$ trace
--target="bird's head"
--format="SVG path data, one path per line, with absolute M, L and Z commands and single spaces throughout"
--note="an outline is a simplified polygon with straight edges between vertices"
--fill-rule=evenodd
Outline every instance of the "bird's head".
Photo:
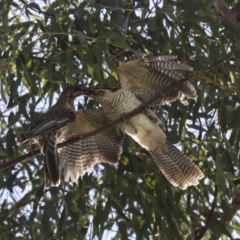
M 79 96 L 84 95 L 84 94 L 83 90 L 79 87 L 74 86 L 72 87 L 68 87 L 64 89 L 59 98 L 58 101 L 57 105 L 62 106 L 73 108 L 74 108 L 74 100 Z
M 84 95 L 84 94 L 83 90 L 79 87 L 72 86 L 74 87 L 68 87 L 64 89 L 60 96 L 59 100 L 61 101 L 61 100 L 65 101 L 67 100 L 68 102 L 72 102 L 79 96 Z
M 83 89 L 82 89 L 79 87 L 72 86 L 74 87 L 69 87 L 65 88 L 61 94 L 61 96 L 71 98 L 74 100 L 75 98 L 84 94 Z

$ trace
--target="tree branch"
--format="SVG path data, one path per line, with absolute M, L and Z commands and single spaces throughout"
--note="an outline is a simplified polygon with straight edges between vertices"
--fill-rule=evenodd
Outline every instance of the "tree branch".
M 219 10 L 228 21 L 232 23 L 232 24 L 238 28 L 240 28 L 240 22 L 238 18 L 238 13 L 231 11 L 231 10 L 223 0 L 214 0 L 215 4 Z
M 218 190 L 218 186 L 215 186 L 214 197 L 211 208 L 211 210 L 210 210 L 206 220 L 205 226 L 203 226 L 199 232 L 199 233 L 195 238 L 195 240 L 201 240 L 202 238 L 205 234 L 209 227 L 210 221 L 211 223 L 212 216 L 213 216 L 216 205 L 217 199 Z
M 185 78 L 177 82 L 173 82 L 166 88 L 165 95 L 167 95 L 171 92 L 173 88 L 177 88 L 185 82 L 198 77 L 204 73 L 209 71 L 217 67 L 222 63 L 227 60 L 240 48 L 240 44 L 238 44 L 232 51 L 223 58 L 220 60 L 209 66 L 204 68 L 193 75 Z M 10 167 L 27 159 L 40 154 L 41 153 L 39 149 L 31 153 L 26 154 L 12 160 L 6 163 L 1 164 L 0 166 L 0 170 L 2 170 Z M 103 132 L 110 128 L 115 126 L 123 121 L 122 118 L 120 118 L 107 124 L 93 131 L 86 133 L 83 134 L 83 139 L 85 139 L 95 135 Z M 58 149 L 74 143 L 81 140 L 78 136 L 70 139 L 57 145 Z M 144 109 L 143 107 L 139 107 L 127 114 L 129 118 L 130 118 L 142 112 Z M 162 98 L 164 98 L 164 95 L 156 95 L 155 97 L 148 102 L 147 101 L 147 105 L 151 105 L 157 101 Z
M 225 216 L 227 216 L 228 217 L 223 217 L 222 222 L 223 220 L 224 225 L 227 227 L 232 220 L 236 213 L 240 208 L 240 196 L 238 193 L 234 193 L 232 197 L 231 208 L 227 215 L 226 213 Z M 200 232 L 199 233 L 195 238 L 195 240 L 200 240 L 205 234 L 209 227 L 216 205 L 218 189 L 218 185 L 217 187 L 216 185 L 214 193 L 214 198 L 212 204 L 211 210 L 209 212 L 206 222 L 205 226 L 201 228 Z M 218 240 L 222 234 L 222 232 L 220 231 L 216 231 L 212 234 L 211 239 L 214 240 Z M 232 182 L 236 185 L 240 183 L 240 179 L 238 179 Z
M 240 22 L 238 13 L 232 11 L 224 1 L 225 0 L 214 0 L 215 4 L 224 17 L 236 27 L 240 30 Z M 223 221 L 225 226 L 227 227 L 232 220 L 236 213 L 240 208 L 240 195 L 236 193 L 232 198 L 231 206 L 232 206 L 230 213 L 228 213 L 227 217 L 225 217 L 221 220 Z M 200 239 L 203 237 L 207 230 L 211 219 L 212 214 L 213 214 L 216 202 L 215 197 L 214 199 L 214 207 L 213 209 L 213 204 L 208 216 L 208 217 L 206 221 L 206 225 L 202 228 L 199 234 L 196 238 L 196 239 Z M 222 234 L 222 232 L 220 231 L 216 231 L 212 234 L 211 239 L 214 240 L 218 240 Z M 238 179 L 232 182 L 236 185 L 240 183 L 240 179 Z M 240 39 L 238 37 L 237 41 L 239 47 L 239 45 Z M 215 191 L 216 193 L 216 188 Z
M 5 217 L 9 217 L 13 215 L 16 210 L 25 206 L 30 203 L 29 202 L 29 201 L 32 196 L 33 195 L 40 189 L 38 188 L 34 188 L 32 189 L 28 192 L 17 202 L 9 209 L 7 211 L 7 216 Z
M 240 209 L 240 195 L 237 193 L 235 193 L 232 199 L 231 205 L 231 209 L 229 210 L 228 214 L 224 216 L 221 220 L 227 228 L 228 225 L 229 226 L 230 223 L 239 209 Z M 222 233 L 221 229 L 218 229 L 212 234 L 211 239 L 213 240 L 217 240 L 221 237 Z

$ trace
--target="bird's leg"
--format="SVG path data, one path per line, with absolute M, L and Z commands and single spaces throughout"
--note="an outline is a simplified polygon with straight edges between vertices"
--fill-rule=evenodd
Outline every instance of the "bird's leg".
M 149 108 L 147 104 L 143 103 L 142 104 L 143 113 L 147 116 L 148 116 L 148 117 L 154 124 L 158 125 L 162 124 L 162 121 L 151 111 L 149 111 Z
M 32 139 L 30 140 L 28 146 L 29 144 L 28 148 L 28 152 L 32 154 L 34 153 L 34 150 L 32 144 L 33 146 L 32 141 Z
M 79 132 L 76 136 L 77 136 L 82 140 L 84 140 L 84 138 L 82 134 L 82 133 Z
M 127 123 L 129 120 L 129 115 L 128 117 L 127 113 L 123 113 L 121 117 L 124 123 L 125 121 Z
M 143 110 L 144 112 L 148 110 L 149 108 L 149 106 L 145 103 L 142 102 L 141 106 L 140 106 Z
M 140 106 L 142 108 L 142 112 L 147 115 L 150 115 L 148 113 L 149 111 L 148 110 L 150 109 L 148 105 L 146 103 L 142 102 Z
M 135 133 L 136 135 L 137 131 L 136 128 L 133 126 L 129 120 L 130 119 L 127 113 L 123 113 L 121 117 L 122 117 L 123 122 L 131 126 L 131 127 Z

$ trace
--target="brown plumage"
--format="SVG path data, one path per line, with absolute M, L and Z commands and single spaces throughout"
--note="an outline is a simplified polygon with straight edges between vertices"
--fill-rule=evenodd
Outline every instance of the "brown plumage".
M 161 94 L 161 97 L 156 103 L 164 104 L 167 101 L 171 102 L 177 100 L 182 92 L 184 94 L 191 98 L 195 98 L 197 97 L 195 88 L 193 86 L 189 81 L 184 82 L 183 84 L 174 88 L 170 91 L 165 92 L 167 88 L 172 82 L 176 82 L 184 78 L 181 74 L 180 74 L 175 70 L 190 71 L 193 69 L 188 66 L 183 64 L 169 61 L 178 58 L 175 56 L 148 56 L 145 54 L 141 53 L 132 56 L 124 63 L 119 66 L 117 71 L 118 71 L 119 80 L 122 88 L 133 92 L 138 99 L 145 103 L 153 99 L 157 95 Z
M 120 158 L 122 151 L 122 144 L 124 135 L 121 130 L 114 127 L 101 133 L 67 146 L 60 150 L 61 151 L 60 158 L 60 173 L 63 169 L 65 182 L 70 180 L 74 182 L 81 176 L 82 176 L 92 168 L 96 164 L 100 162 L 113 163 L 111 164 L 117 163 Z M 108 121 L 106 116 L 103 110 L 101 109 L 92 110 L 88 109 L 89 110 L 80 110 L 76 113 L 76 117 L 75 121 L 69 124 L 64 130 L 61 135 L 61 140 L 65 140 L 74 135 L 78 134 L 79 132 L 86 133 L 94 130 L 105 125 Z
M 58 157 L 56 143 L 57 145 L 57 136 L 62 129 L 70 122 L 74 121 L 75 117 L 74 99 L 82 94 L 82 92 L 79 88 L 75 87 L 68 87 L 62 92 L 56 104 L 49 109 L 46 113 L 42 114 L 40 118 L 32 125 L 24 136 L 22 142 L 28 141 L 28 140 L 33 138 L 38 141 L 44 155 L 44 169 L 45 187 L 48 188 L 51 186 L 58 186 L 60 182 L 59 165 L 59 161 Z
M 144 112 L 136 115 L 124 122 L 116 126 L 129 135 L 144 148 L 149 151 L 160 169 L 168 180 L 174 185 L 182 189 L 186 189 L 189 186 L 197 184 L 200 179 L 204 176 L 200 169 L 186 156 L 166 140 L 165 134 L 158 125 L 159 125 L 160 121 L 153 111 L 147 108 Z M 109 89 L 95 89 L 86 91 L 85 94 L 100 103 L 109 120 L 115 120 L 130 112 L 136 108 L 141 106 L 142 102 L 136 98 L 134 94 L 126 89 L 113 90 Z

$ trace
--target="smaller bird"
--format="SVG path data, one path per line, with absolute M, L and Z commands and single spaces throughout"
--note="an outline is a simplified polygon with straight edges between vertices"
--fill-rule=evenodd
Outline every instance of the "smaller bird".
M 153 104 L 163 104 L 166 102 L 170 102 L 174 101 L 178 99 L 181 93 L 186 95 L 191 98 L 197 98 L 196 90 L 192 84 L 188 81 L 187 81 L 180 85 L 169 89 L 169 85 L 174 82 L 178 83 L 177 82 L 184 78 L 182 75 L 177 72 L 177 70 L 186 71 L 191 71 L 192 68 L 184 64 L 171 61 L 177 58 L 177 56 L 168 55 L 164 56 L 148 56 L 144 53 L 141 53 L 130 56 L 124 63 L 119 66 L 117 70 L 120 84 L 122 89 L 126 89 L 134 93 L 137 98 L 144 103 L 147 103 L 151 100 L 157 96 L 161 95 L 158 100 Z
M 70 180 L 73 182 L 77 181 L 80 176 L 82 176 L 98 163 L 103 162 L 113 164 L 119 162 L 122 151 L 122 145 L 124 134 L 120 129 L 113 127 L 105 131 L 67 146 L 59 150 L 60 170 L 60 174 L 63 171 L 65 182 Z M 83 109 L 76 112 L 76 119 L 65 127 L 60 136 L 58 141 L 64 141 L 80 132 L 85 133 L 90 132 L 99 128 L 107 124 L 108 120 L 102 108 L 97 109 Z
M 75 98 L 83 94 L 82 90 L 77 87 L 67 87 L 61 94 L 56 104 L 50 108 L 47 112 L 41 115 L 39 119 L 30 127 L 20 143 L 33 139 L 37 140 L 44 155 L 44 169 L 45 187 L 48 188 L 52 186 L 58 186 L 60 183 L 59 164 L 59 160 L 57 150 L 57 140 L 58 136 L 65 126 L 69 123 L 75 120 L 76 115 L 75 111 L 74 102 Z

